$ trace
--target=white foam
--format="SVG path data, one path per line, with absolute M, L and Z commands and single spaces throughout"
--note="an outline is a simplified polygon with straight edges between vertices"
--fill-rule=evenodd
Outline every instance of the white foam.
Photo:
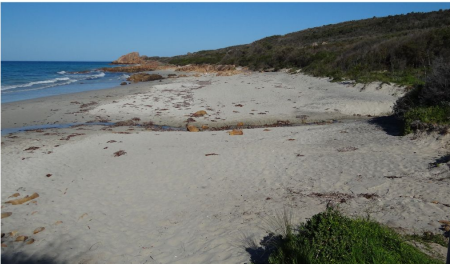
M 1 89 L 2 92 L 9 90 L 20 88 L 32 87 L 33 88 L 31 89 L 27 89 L 24 91 L 38 90 L 57 86 L 61 86 L 69 84 L 75 82 L 85 80 L 92 80 L 105 77 L 105 73 L 103 72 L 94 71 L 89 73 L 95 73 L 93 74 L 77 75 L 73 75 L 72 78 L 66 77 L 57 78 L 41 81 L 30 82 L 25 84 L 15 85 L 2 86 Z M 68 73 L 64 71 L 61 71 L 57 73 L 62 74 Z M 39 86 L 37 87 L 33 87 L 34 86 Z
M 57 86 L 62 86 L 70 84 L 78 81 L 79 80 L 75 80 L 71 79 L 66 82 L 62 83 L 56 83 L 48 85 L 41 87 L 34 88 L 30 89 L 16 91 L 12 91 L 6 92 L 4 93 L 19 92 L 25 92 L 39 90 L 45 89 Z M 2 92 L 5 92 L 3 91 L 13 89 L 15 88 L 6 89 L 2 88 Z M 16 88 L 18 88 L 17 86 Z
M 103 72 L 101 72 L 98 74 L 91 75 L 86 78 L 86 80 L 89 80 L 101 78 L 105 76 L 105 73 Z
M 64 78 L 58 78 L 42 81 L 31 82 L 26 84 L 21 85 L 17 85 L 3 86 L 1 88 L 2 92 L 4 90 L 8 90 L 12 89 L 21 88 L 30 87 L 34 85 L 42 84 L 46 84 L 55 83 L 59 81 L 66 81 L 71 80 L 71 79 L 67 77 L 62 77 Z

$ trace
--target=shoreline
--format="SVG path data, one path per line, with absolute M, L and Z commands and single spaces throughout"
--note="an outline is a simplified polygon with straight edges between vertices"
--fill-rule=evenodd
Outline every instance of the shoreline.
M 2 128 L 16 128 L 39 125 L 95 122 L 106 120 L 113 123 L 138 118 L 145 122 L 176 127 L 185 127 L 189 119 L 196 111 L 205 110 L 207 113 L 206 117 L 200 117 L 189 123 L 200 127 L 204 125 L 211 127 L 233 126 L 240 122 L 248 125 L 259 126 L 276 123 L 278 121 L 287 121 L 293 124 L 309 123 L 345 119 L 358 119 L 388 114 L 391 103 L 384 102 L 391 97 L 392 103 L 397 96 L 392 96 L 388 93 L 399 93 L 402 89 L 389 86 L 378 92 L 378 84 L 370 84 L 361 93 L 362 85 L 346 85 L 331 83 L 326 80 L 303 75 L 291 75 L 284 73 L 252 73 L 218 77 L 213 74 L 203 74 L 199 77 L 193 76 L 178 78 L 167 78 L 160 81 L 137 83 L 98 90 L 45 97 L 2 104 Z M 165 76 L 171 73 L 180 74 L 186 73 L 167 70 L 151 72 Z M 239 93 L 241 85 L 247 91 L 239 97 L 233 97 L 232 93 Z M 336 103 L 335 98 L 351 96 L 350 100 Z M 314 84 L 317 90 L 311 92 L 308 86 L 319 80 L 319 83 Z M 192 98 L 196 93 L 207 98 L 197 100 Z M 276 105 L 266 99 L 274 96 L 279 105 Z M 258 78 L 268 78 L 264 83 L 258 83 Z M 253 96 L 253 89 L 263 94 Z M 211 80 L 214 80 L 214 89 L 210 90 Z M 224 101 L 214 98 L 217 93 Z M 247 78 L 254 82 L 242 83 Z M 323 99 L 312 103 L 307 100 Z M 209 105 L 204 104 L 205 100 L 212 101 Z M 85 107 L 79 107 L 84 104 L 93 104 Z M 174 96 L 172 91 L 179 91 Z M 319 91 L 320 95 L 313 95 Z M 347 93 L 340 96 L 340 92 Z M 291 104 L 290 108 L 285 104 Z
M 346 215 L 367 217 L 406 233 L 425 232 L 439 233 L 439 220 L 450 218 L 446 201 L 450 200 L 448 181 L 440 179 L 450 174 L 448 166 L 428 166 L 450 150 L 450 135 L 396 136 L 388 126 L 363 117 L 348 122 L 344 118 L 355 118 L 353 114 L 381 116 L 390 109 L 397 97 L 391 95 L 397 88 L 373 85 L 361 91 L 361 86 L 347 86 L 308 76 L 277 73 L 254 73 L 247 75 L 189 77 L 128 85 L 111 89 L 50 98 L 2 107 L 2 125 L 19 125 L 40 122 L 60 124 L 72 120 L 96 120 L 123 121 L 135 118 L 136 123 L 176 123 L 196 125 L 207 124 L 211 127 L 243 122 L 242 135 L 231 136 L 227 130 L 206 130 L 199 132 L 150 130 L 143 126 L 129 125 L 107 127 L 95 125 L 27 131 L 2 136 L 2 213 L 12 213 L 2 220 L 3 243 L 2 256 L 18 256 L 25 260 L 45 259 L 59 263 L 143 263 L 151 261 L 162 263 L 249 263 L 250 241 L 258 246 L 273 228 L 266 226 L 285 209 L 293 214 L 293 225 L 301 222 L 324 210 L 330 202 L 338 205 Z M 246 129 L 246 125 L 267 120 L 301 120 L 295 116 L 309 114 L 304 123 L 315 119 L 344 120 L 331 124 Z M 5 201 L 26 197 L 35 193 L 40 196 L 24 204 L 13 205 Z M 31 244 L 14 241 L 20 236 L 27 236 Z M 203 109 L 208 113 L 194 118 L 192 114 Z
M 132 83 L 127 85 L 121 85 L 103 89 L 56 95 L 5 103 L 2 103 L 2 128 L 18 128 L 26 126 L 39 125 L 66 123 L 75 123 L 79 120 L 84 121 L 90 121 L 83 119 L 93 117 L 89 115 L 77 117 L 78 115 L 74 116 L 67 114 L 58 114 L 50 120 L 46 120 L 49 115 L 54 115 L 61 107 L 68 111 L 77 112 L 80 106 L 69 102 L 80 101 L 88 103 L 99 99 L 107 101 L 123 97 L 125 95 L 130 92 L 134 93 L 142 91 L 146 89 L 146 87 L 142 87 L 142 83 L 138 85 Z M 16 116 L 20 116 L 16 122 L 14 116 L 10 119 L 3 116 L 15 111 Z M 167 82 L 168 79 L 162 80 Z M 37 107 L 38 111 L 35 111 Z

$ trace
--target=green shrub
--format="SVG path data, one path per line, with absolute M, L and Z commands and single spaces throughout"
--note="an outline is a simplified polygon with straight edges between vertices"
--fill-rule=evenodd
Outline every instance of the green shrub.
M 247 66 L 253 70 L 272 68 L 276 69 L 298 67 L 305 73 L 315 76 L 326 76 L 337 80 L 342 79 L 351 79 L 363 83 L 379 81 L 411 86 L 422 84 L 435 59 L 442 58 L 446 61 L 450 61 L 450 10 L 423 13 L 411 13 L 404 15 L 400 15 L 351 21 L 293 32 L 282 36 L 278 35 L 267 37 L 248 44 L 229 47 L 216 50 L 206 50 L 173 57 L 152 57 L 154 59 L 179 65 L 208 63 L 213 64 L 232 64 L 240 66 Z
M 432 106 L 430 107 L 419 107 L 413 108 L 406 112 L 404 116 L 404 133 L 407 134 L 413 132 L 412 123 L 416 121 L 420 121 L 420 123 L 425 124 L 432 124 L 443 125 L 450 124 L 450 106 Z
M 404 134 L 410 133 L 414 130 L 412 126 L 413 122 L 418 121 L 423 124 L 428 124 L 445 125 L 450 124 L 450 63 L 446 63 L 441 59 L 437 59 L 433 64 L 432 72 L 428 76 L 424 85 L 418 85 L 404 96 L 397 101 L 394 107 L 394 114 L 403 122 L 404 128 Z
M 415 263 L 419 264 L 430 263 L 443 263 L 438 260 L 433 259 L 421 252 L 417 249 L 405 242 L 404 238 L 392 230 L 368 219 L 352 219 L 342 215 L 340 212 L 334 209 L 327 209 L 327 211 L 314 216 L 305 223 L 301 224 L 297 233 L 291 232 L 284 237 L 280 243 L 277 250 L 269 257 L 269 262 L 273 264 L 286 264 L 303 263 L 307 264 L 320 263 L 340 263 L 344 264 L 357 263 L 396 263 Z

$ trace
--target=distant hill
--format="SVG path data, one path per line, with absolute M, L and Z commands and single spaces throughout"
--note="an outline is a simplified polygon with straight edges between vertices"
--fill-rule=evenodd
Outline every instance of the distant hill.
M 423 13 L 415 13 L 345 22 L 308 29 L 284 35 L 278 35 L 267 37 L 246 45 L 235 46 L 214 50 L 206 50 L 184 55 L 164 58 L 158 57 L 149 57 L 161 61 L 179 65 L 208 63 L 213 64 L 231 64 L 248 67 L 254 70 L 273 68 L 277 70 L 283 68 L 298 68 L 307 73 L 317 76 L 326 76 L 339 80 L 346 78 L 356 80 L 360 82 L 367 82 L 376 80 L 409 85 L 422 83 L 434 60 L 440 58 L 446 61 L 450 61 L 450 10 L 440 10 L 435 12 Z

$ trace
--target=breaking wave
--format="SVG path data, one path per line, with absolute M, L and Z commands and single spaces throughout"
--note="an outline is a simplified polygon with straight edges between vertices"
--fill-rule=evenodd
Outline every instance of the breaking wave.
M 1 89 L 2 90 L 8 90 L 12 89 L 30 87 L 35 85 L 44 84 L 54 84 L 59 82 L 60 83 L 64 83 L 71 80 L 70 78 L 66 77 L 62 78 L 56 78 L 48 80 L 42 81 L 30 82 L 25 84 L 17 85 L 2 86 Z M 72 82 L 74 81 L 78 81 L 76 80 L 72 80 Z M 69 83 L 71 82 L 67 82 Z
M 105 77 L 105 73 L 104 72 L 100 72 L 100 73 L 92 75 L 90 75 L 85 79 L 87 80 L 91 80 L 99 78 Z
M 61 86 L 70 84 L 76 82 L 86 80 L 93 80 L 105 77 L 105 73 L 103 72 L 93 71 L 86 74 L 72 74 L 65 71 L 61 71 L 56 73 L 67 76 L 70 74 L 70 77 L 63 77 L 40 81 L 35 81 L 23 84 L 13 85 L 6 85 L 1 87 L 1 92 L 9 90 L 22 88 L 26 88 L 30 87 L 30 89 L 25 89 L 29 91 L 34 90 L 43 89 L 57 86 Z

